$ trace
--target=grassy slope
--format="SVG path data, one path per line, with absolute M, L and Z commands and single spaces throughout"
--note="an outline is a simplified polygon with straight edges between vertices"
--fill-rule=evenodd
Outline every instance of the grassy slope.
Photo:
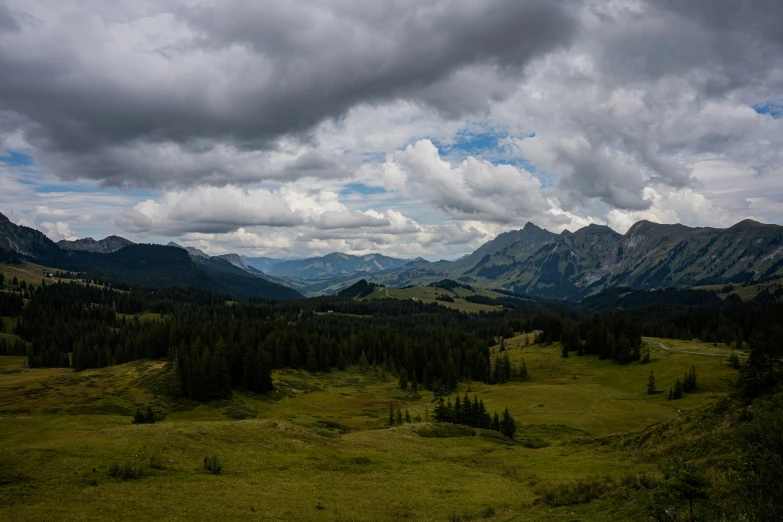
M 715 291 L 719 297 L 724 299 L 731 293 L 738 295 L 744 301 L 750 300 L 754 298 L 761 292 L 766 290 L 773 292 L 777 289 L 779 285 L 783 284 L 783 279 L 777 279 L 771 281 L 745 286 L 741 283 L 734 284 L 732 292 L 724 292 L 724 288 L 730 285 L 725 284 L 717 285 L 710 285 L 694 287 L 701 290 L 708 290 Z
M 703 407 L 728 392 L 735 373 L 719 358 L 667 352 L 653 346 L 651 364 L 620 366 L 592 357 L 559 357 L 559 346 L 524 346 L 524 335 L 506 342 L 513 361 L 526 360 L 532 380 L 493 386 L 471 385 L 492 411 L 508 406 L 521 425 L 520 435 L 544 438 L 553 445 L 538 450 L 479 437 L 425 438 L 415 434 L 416 424 L 385 428 L 389 402 L 418 414 L 431 407 L 428 393 L 420 397 L 398 389 L 392 377 L 384 381 L 375 374 L 364 375 L 355 370 L 315 375 L 290 370 L 275 372 L 276 392 L 265 397 L 236 394 L 234 400 L 201 406 L 159 395 L 168 383 L 161 363 L 141 362 L 77 373 L 62 369 L 23 369 L 22 358 L 0 357 L 0 462 L 15 479 L 5 486 L 0 471 L 0 520 L 193 519 L 310 520 L 445 520 L 453 513 L 476 518 L 483 514 L 494 520 L 618 520 L 639 518 L 640 506 L 631 499 L 603 498 L 588 504 L 555 508 L 532 504 L 545 487 L 599 476 L 613 479 L 653 471 L 653 464 L 615 445 L 569 444 L 572 439 L 638 430 L 652 423 L 675 421 L 680 412 Z M 702 390 L 674 403 L 645 393 L 646 378 L 652 368 L 662 389 L 693 365 L 697 368 Z M 145 466 L 151 454 L 174 461 L 136 481 L 123 482 L 107 477 L 106 468 L 113 462 L 131 461 Z M 128 416 L 136 407 L 150 402 L 169 413 L 164 423 L 132 426 Z M 201 471 L 201 458 L 214 452 L 225 463 L 224 475 L 215 477 Z
M 466 312 L 495 311 L 503 308 L 500 306 L 493 306 L 468 302 L 464 298 L 465 296 L 476 295 L 483 295 L 489 297 L 499 297 L 502 295 L 488 290 L 478 289 L 472 291 L 462 288 L 457 288 L 453 291 L 440 288 L 425 286 L 420 286 L 416 287 L 402 289 L 394 288 L 377 288 L 369 295 L 363 299 L 376 299 L 392 298 L 401 299 L 411 299 L 415 298 L 425 303 L 430 303 L 434 302 L 444 306 Z M 453 303 L 435 300 L 437 295 L 457 296 Z

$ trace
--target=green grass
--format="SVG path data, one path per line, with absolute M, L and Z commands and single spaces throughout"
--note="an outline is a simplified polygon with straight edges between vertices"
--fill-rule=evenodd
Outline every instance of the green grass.
M 76 373 L 66 369 L 26 369 L 20 356 L 0 358 L 0 520 L 206 519 L 213 520 L 480 520 L 635 520 L 646 516 L 635 491 L 618 498 L 619 486 L 654 472 L 653 461 L 617 444 L 586 444 L 596 437 L 637 431 L 656 423 L 671 423 L 729 393 L 735 374 L 721 358 L 668 352 L 652 345 L 652 363 L 622 366 L 593 356 L 561 358 L 559 346 L 524 346 L 525 335 L 506 341 L 512 361 L 526 360 L 531 380 L 492 386 L 476 383 L 460 385 L 460 392 L 478 393 L 491 412 L 508 406 L 520 425 L 514 445 L 492 432 L 443 427 L 428 423 L 386 427 L 389 402 L 414 416 L 432 410 L 431 393 L 415 394 L 399 389 L 393 376 L 383 379 L 376 370 L 363 374 L 356 369 L 315 375 L 290 369 L 274 372 L 276 391 L 265 395 L 235 393 L 233 400 L 201 405 L 162 394 L 171 385 L 164 363 L 144 361 Z M 653 369 L 662 390 L 695 364 L 701 389 L 677 401 L 668 402 L 664 394 L 646 395 L 647 376 Z M 148 403 L 166 419 L 154 425 L 131 425 L 131 413 Z M 218 476 L 204 470 L 204 457 L 217 456 L 224 467 Z M 140 479 L 134 473 L 110 475 L 112 465 L 131 469 L 144 468 Z
M 728 285 L 723 284 L 717 285 L 709 285 L 694 287 L 697 289 L 715 291 L 719 297 L 725 299 L 728 295 L 732 293 L 737 295 L 744 301 L 750 300 L 754 298 L 761 292 L 766 290 L 773 292 L 777 289 L 779 285 L 783 284 L 783 278 L 771 281 L 743 286 L 743 283 L 732 284 L 733 290 L 729 292 L 723 291 Z
M 416 287 L 402 289 L 396 288 L 385 288 L 381 287 L 377 288 L 369 295 L 363 299 L 369 300 L 390 298 L 408 300 L 414 299 L 426 303 L 435 303 L 464 312 L 477 313 L 481 311 L 492 311 L 501 310 L 503 306 L 494 306 L 469 302 L 463 298 L 472 295 L 483 295 L 489 297 L 498 297 L 501 295 L 494 292 L 482 289 L 476 289 L 474 292 L 463 288 L 457 288 L 453 291 L 440 288 L 425 286 L 418 286 Z M 439 301 L 435 298 L 439 295 L 445 295 L 454 298 L 454 302 Z

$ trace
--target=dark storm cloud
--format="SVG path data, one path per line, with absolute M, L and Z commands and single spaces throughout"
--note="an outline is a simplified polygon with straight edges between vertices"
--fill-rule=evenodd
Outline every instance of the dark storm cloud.
M 338 118 L 355 105 L 404 98 L 432 104 L 452 115 L 485 108 L 488 100 L 508 92 L 491 85 L 516 74 L 534 57 L 568 43 L 577 28 L 568 2 L 521 0 L 413 2 L 222 2 L 209 6 L 178 6 L 169 12 L 123 24 L 106 23 L 107 13 L 69 11 L 61 16 L 55 3 L 49 17 L 21 26 L 0 9 L 0 26 L 18 30 L 15 34 L 0 33 L 0 108 L 17 113 L 26 120 L 25 137 L 35 148 L 42 164 L 63 177 L 88 177 L 109 185 L 146 186 L 267 179 L 265 167 L 248 174 L 258 163 L 248 152 L 271 149 L 275 140 L 284 135 L 301 135 L 325 119 Z M 291 178 L 336 171 L 307 156 L 291 167 Z M 484 85 L 466 92 L 458 74 L 472 67 L 489 68 Z

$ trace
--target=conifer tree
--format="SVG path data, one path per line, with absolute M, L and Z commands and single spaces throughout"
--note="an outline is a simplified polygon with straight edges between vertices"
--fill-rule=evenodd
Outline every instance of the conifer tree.
M 318 359 L 317 355 L 313 346 L 310 346 L 307 352 L 307 357 L 306 364 L 308 372 L 317 372 L 319 368 Z
M 411 422 L 411 418 L 408 410 L 406 407 L 405 414 L 405 421 L 406 423 L 410 423 Z
M 683 395 L 683 386 L 681 380 L 678 378 L 675 383 L 674 389 L 672 394 L 672 398 L 674 399 L 678 399 L 682 397 Z
M 411 377 L 411 392 L 416 393 L 418 393 L 418 386 L 417 377 L 415 369 L 413 370 Z
M 403 416 L 400 409 L 398 407 L 396 418 L 396 420 L 398 424 L 402 424 L 403 422 Z
M 567 358 L 569 357 L 569 353 L 568 346 L 564 343 L 563 342 L 561 351 L 561 355 L 563 358 Z
M 517 430 L 515 421 L 511 415 L 507 407 L 506 407 L 499 425 L 500 429 L 499 431 L 508 437 L 513 439 L 515 434 Z
M 505 339 L 501 337 L 500 345 L 499 350 L 501 352 L 506 352 Z
M 399 372 L 399 380 L 398 384 L 401 389 L 406 390 L 408 389 L 408 375 L 406 370 L 403 366 Z
M 364 350 L 362 350 L 359 362 L 360 372 L 364 373 L 368 370 L 369 366 L 369 364 Z
M 395 420 L 394 411 L 392 403 L 390 401 L 389 406 L 389 415 L 388 422 L 390 426 L 395 424 Z
M 651 371 L 648 379 L 647 388 L 647 393 L 650 394 L 655 394 L 656 390 L 656 385 L 655 378 L 653 372 L 654 371 Z
M 527 381 L 529 378 L 528 372 L 525 361 L 526 360 L 522 359 L 519 369 L 519 376 L 520 380 L 525 381 Z
M 492 419 L 492 429 L 499 432 L 501 431 L 501 427 L 500 418 L 497 413 L 496 411 Z
M 255 391 L 258 393 L 265 393 L 273 390 L 274 388 L 271 373 L 270 355 L 259 345 L 257 352 L 257 370 L 256 383 L 257 387 Z

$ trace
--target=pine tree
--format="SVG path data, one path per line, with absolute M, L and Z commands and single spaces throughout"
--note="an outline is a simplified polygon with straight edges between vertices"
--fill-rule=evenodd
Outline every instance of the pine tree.
M 307 357 L 306 364 L 308 372 L 317 372 L 319 368 L 318 359 L 317 355 L 315 351 L 314 347 L 310 346 L 307 352 Z
M 144 419 L 146 423 L 154 423 L 156 422 L 154 413 L 150 406 L 148 404 Z
M 499 350 L 500 352 L 504 352 L 506 351 L 505 340 L 504 338 L 501 338 Z
M 389 415 L 388 422 L 390 426 L 395 424 L 395 420 L 394 411 L 392 403 L 389 403 Z
M 522 359 L 519 369 L 519 372 L 518 372 L 520 380 L 525 381 L 527 381 L 529 378 L 528 372 L 525 361 L 526 360 Z
M 397 412 L 396 417 L 397 424 L 402 424 L 403 422 L 403 416 L 400 409 L 398 408 Z
M 412 372 L 411 381 L 411 392 L 414 393 L 418 393 L 418 387 L 416 371 L 415 370 Z
M 405 414 L 405 421 L 406 423 L 410 423 L 411 422 L 411 418 L 408 410 L 406 407 Z
M 569 357 L 569 353 L 568 346 L 564 343 L 563 345 L 562 343 L 561 355 L 563 358 L 567 358 Z
M 359 363 L 360 371 L 365 374 L 369 367 L 369 364 L 364 350 L 362 350 L 361 355 L 359 361 Z
M 678 378 L 675 383 L 674 390 L 672 396 L 673 399 L 678 399 L 682 397 L 683 395 L 683 386 L 681 380 Z
M 656 385 L 655 378 L 653 372 L 654 371 L 651 371 L 648 379 L 647 388 L 647 393 L 650 394 L 655 394 L 656 390 Z
M 401 389 L 406 390 L 408 389 L 408 375 L 406 370 L 403 366 L 399 372 L 399 380 L 398 384 Z
M 506 407 L 503 413 L 502 419 L 500 422 L 499 427 L 500 427 L 499 431 L 513 440 L 515 434 L 517 430 L 515 421 L 511 415 L 507 407 Z
M 495 412 L 492 421 L 492 429 L 499 432 L 501 431 L 501 427 L 500 418 L 497 413 L 498 412 Z
M 142 413 L 141 409 L 137 408 L 132 423 L 135 424 L 141 424 L 145 423 L 145 418 L 144 413 Z
M 271 373 L 270 355 L 259 345 L 256 358 L 258 365 L 257 367 L 256 382 L 257 387 L 255 391 L 259 393 L 265 393 L 273 390 L 274 388 Z

